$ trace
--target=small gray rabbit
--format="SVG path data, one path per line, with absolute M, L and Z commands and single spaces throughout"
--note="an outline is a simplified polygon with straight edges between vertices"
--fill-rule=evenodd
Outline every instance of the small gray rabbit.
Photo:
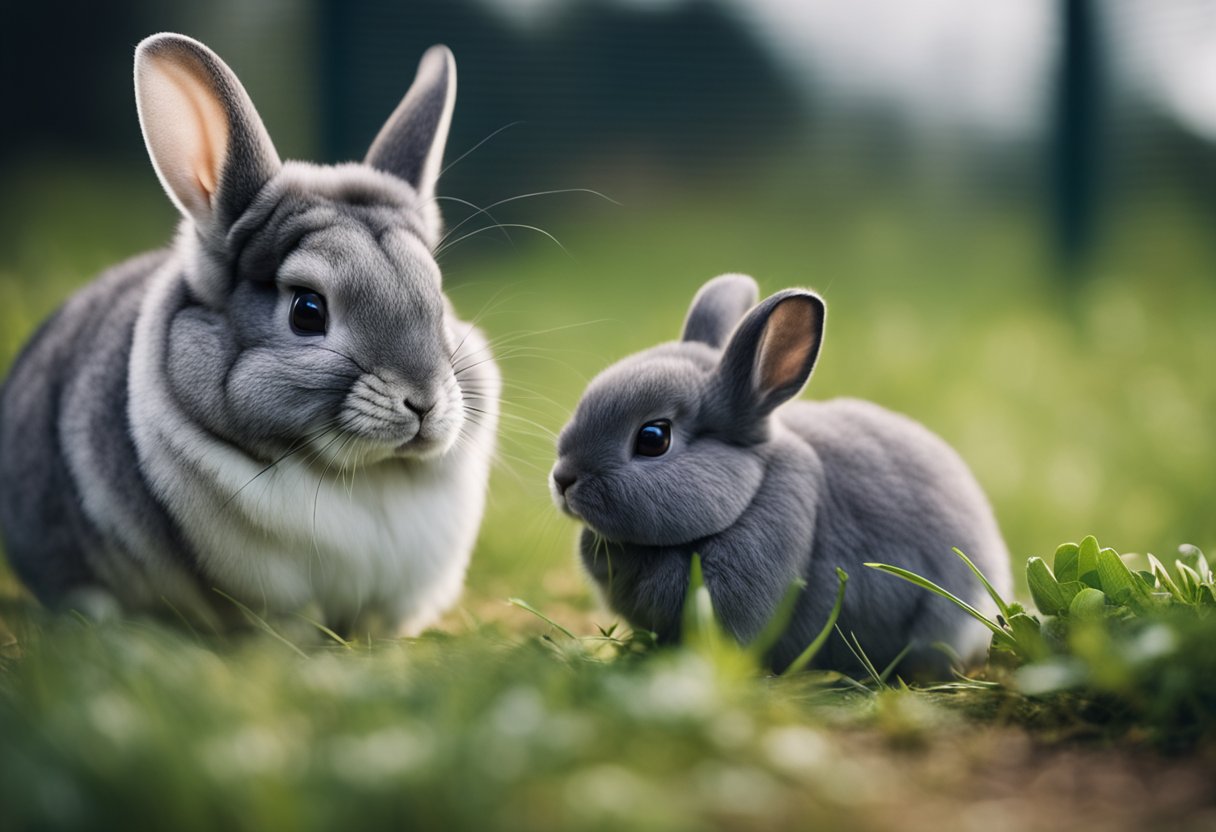
M 434 191 L 455 102 L 454 57 L 442 45 L 425 52 L 413 85 L 373 142 L 363 163 L 327 167 L 281 160 L 237 76 L 209 49 L 184 35 L 162 34 L 144 39 L 134 55 L 138 115 L 154 169 L 183 218 L 174 246 L 116 265 L 74 296 L 43 325 L 17 360 L 0 397 L 0 524 L 10 560 L 20 578 L 44 603 L 98 611 L 153 608 L 218 621 L 236 609 L 220 592 L 256 609 L 273 612 L 314 611 L 337 630 L 414 632 L 431 622 L 458 598 L 482 514 L 497 422 L 500 378 L 481 332 L 454 316 L 433 253 L 442 229 Z
M 786 403 L 803 389 L 819 354 L 825 319 L 825 304 L 810 290 L 786 289 L 757 304 L 756 282 L 743 275 L 723 275 L 705 284 L 693 300 L 681 338 L 624 359 L 593 379 L 558 441 L 558 458 L 549 483 L 557 506 L 586 525 L 580 539 L 581 562 L 612 608 L 634 627 L 652 630 L 663 640 L 678 639 L 692 555 L 699 552 L 706 586 L 721 624 L 742 643 L 759 636 L 793 580 L 807 581 L 789 626 L 767 658 L 776 671 L 788 666 L 824 626 L 836 596 L 838 566 L 850 575 L 838 627 L 855 635 L 869 659 L 881 669 L 911 644 L 899 672 L 937 678 L 949 672 L 948 656 L 931 646 L 942 642 L 966 660 L 978 656 L 989 632 L 944 599 L 861 565 L 870 560 L 905 566 L 987 611 L 992 601 L 951 547 L 965 551 L 1001 592 L 1010 590 L 1009 557 L 987 499 L 961 459 L 945 442 L 906 417 L 859 400 Z M 843 671 L 858 669 L 845 641 L 834 635 L 814 664 Z

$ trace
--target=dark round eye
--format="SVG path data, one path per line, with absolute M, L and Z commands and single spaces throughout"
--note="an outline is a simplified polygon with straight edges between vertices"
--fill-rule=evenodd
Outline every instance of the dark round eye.
M 636 436 L 635 453 L 639 455 L 654 457 L 661 456 L 669 450 L 671 439 L 671 423 L 667 420 L 657 420 L 643 425 Z
M 290 322 L 293 331 L 301 335 L 317 335 L 325 333 L 327 320 L 326 305 L 323 296 L 315 292 L 302 289 L 296 289 L 291 303 Z

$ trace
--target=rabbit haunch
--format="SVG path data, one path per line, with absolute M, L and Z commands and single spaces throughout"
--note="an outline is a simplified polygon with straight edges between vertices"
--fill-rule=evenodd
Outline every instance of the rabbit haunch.
M 286 611 L 315 606 L 327 622 L 341 629 L 371 623 L 412 632 L 434 620 L 459 594 L 482 514 L 496 424 L 499 377 L 482 334 L 454 316 L 431 251 L 441 233 L 434 192 L 455 95 L 455 65 L 445 47 L 425 54 L 415 82 L 373 143 L 364 163 L 324 167 L 280 160 L 240 82 L 209 49 L 183 36 L 157 35 L 141 44 L 136 57 L 136 87 L 142 127 L 157 175 L 184 217 L 174 248 L 118 265 L 72 297 L 27 346 L 4 387 L 0 439 L 0 467 L 11 484 L 0 499 L 0 521 L 16 572 L 44 602 L 63 606 L 82 596 L 112 595 L 128 608 L 166 608 L 207 616 L 224 604 L 213 587 L 259 610 Z
M 807 290 L 785 289 L 757 304 L 757 286 L 745 275 L 724 275 L 705 284 L 692 303 L 681 339 L 625 358 L 593 379 L 560 437 L 551 486 L 558 506 L 586 524 L 579 543 L 582 563 L 611 608 L 634 626 L 655 631 L 664 641 L 679 638 L 692 554 L 700 554 L 706 585 L 722 625 L 742 642 L 753 640 L 769 621 L 792 581 L 806 580 L 791 621 L 767 658 L 774 668 L 784 668 L 809 644 L 827 619 L 836 594 L 838 566 L 850 575 L 839 626 L 853 635 L 880 669 L 904 653 L 902 671 L 937 676 L 948 673 L 948 659 L 933 647 L 940 642 L 968 660 L 984 649 L 987 631 L 944 599 L 863 567 L 866 561 L 882 561 L 913 569 L 984 610 L 992 601 L 950 547 L 963 548 L 1004 593 L 1010 584 L 1007 552 L 987 499 L 964 463 L 945 442 L 914 421 L 867 402 L 839 399 L 824 402 L 790 401 L 804 387 L 818 358 L 826 315 L 822 299 Z M 844 640 L 834 635 L 816 661 L 823 666 L 851 672 L 859 667 Z M 642 443 L 643 431 L 667 433 L 668 443 Z

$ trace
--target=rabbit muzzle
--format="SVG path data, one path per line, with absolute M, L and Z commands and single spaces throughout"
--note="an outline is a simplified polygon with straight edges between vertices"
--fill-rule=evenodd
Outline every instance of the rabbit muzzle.
M 571 469 L 559 462 L 552 471 L 549 480 L 551 496 L 557 508 L 570 517 L 581 520 L 581 515 L 571 506 L 568 496 L 572 489 L 576 486 L 578 481 L 577 476 Z
M 465 419 L 462 392 L 453 377 L 441 385 L 408 382 L 389 372 L 364 373 L 352 386 L 344 401 L 339 421 L 342 431 L 355 438 L 346 445 L 360 447 L 359 459 L 366 464 L 393 457 L 428 458 L 442 455 L 456 442 Z

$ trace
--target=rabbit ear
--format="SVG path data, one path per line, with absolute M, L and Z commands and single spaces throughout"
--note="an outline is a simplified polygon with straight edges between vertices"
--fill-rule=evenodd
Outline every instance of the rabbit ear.
M 423 199 L 431 198 L 438 177 L 454 106 L 456 90 L 456 67 L 453 55 L 445 45 L 431 46 L 422 57 L 413 84 L 374 140 L 364 161 L 368 165 L 401 178 L 411 185 Z
M 251 200 L 280 167 L 281 161 L 250 99 L 234 73 L 206 46 L 186 36 L 164 33 L 145 38 L 137 48 L 135 59 L 135 89 L 140 124 L 151 159 L 162 185 L 179 209 L 202 227 L 226 227 L 243 212 Z
M 704 284 L 694 297 L 684 324 L 682 340 L 701 342 L 715 348 L 721 348 L 734 327 L 749 309 L 755 305 L 758 297 L 758 286 L 752 278 L 742 274 L 727 274 L 716 277 Z
M 774 294 L 752 310 L 736 329 L 724 353 L 718 372 L 731 402 L 754 414 L 765 415 L 800 391 L 810 376 L 820 348 L 825 320 L 825 305 L 818 296 L 806 290 L 792 289 Z

